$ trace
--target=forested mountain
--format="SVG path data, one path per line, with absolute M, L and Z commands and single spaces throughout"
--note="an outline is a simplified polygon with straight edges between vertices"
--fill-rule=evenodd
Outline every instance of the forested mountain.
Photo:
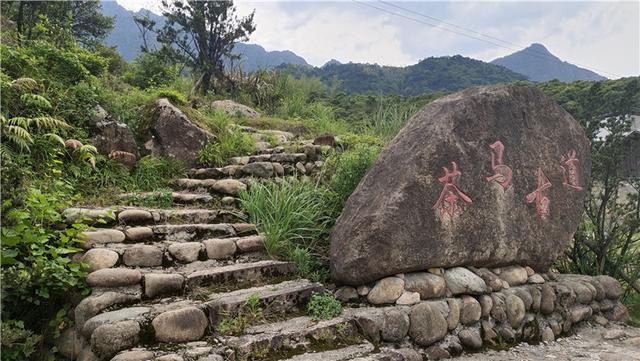
M 422 60 L 416 64 L 405 67 L 397 67 L 355 63 L 342 64 L 335 62 L 329 62 L 321 67 L 300 66 L 286 65 L 279 68 L 298 77 L 303 76 L 312 76 L 319 77 L 325 84 L 332 85 L 339 84 L 340 88 L 348 93 L 365 93 L 369 92 L 386 94 L 417 95 L 432 91 L 453 91 L 463 89 L 470 86 L 512 82 L 526 79 L 526 77 L 503 67 L 458 55 L 443 57 L 433 57 Z
M 142 43 L 142 37 L 136 25 L 133 20 L 134 16 L 140 16 L 147 15 L 156 22 L 156 27 L 161 27 L 165 21 L 164 17 L 144 10 L 136 12 L 129 11 L 114 1 L 102 1 L 102 13 L 111 17 L 115 17 L 115 26 L 105 41 L 106 45 L 117 46 L 118 50 L 125 60 L 130 61 L 140 52 Z M 249 72 L 261 68 L 269 69 L 284 64 L 291 64 L 306 65 L 307 63 L 303 58 L 288 50 L 280 51 L 266 51 L 261 45 L 253 44 L 240 43 L 235 46 L 234 53 L 242 56 L 241 61 L 235 61 L 235 65 L 241 65 L 244 72 Z M 156 46 L 155 36 L 152 34 L 148 38 L 150 48 Z
M 523 74 L 533 81 L 542 82 L 556 79 L 565 82 L 570 82 L 578 80 L 604 80 L 606 78 L 596 73 L 561 60 L 557 57 L 549 52 L 542 44 L 535 43 L 522 50 L 507 56 L 494 60 L 490 63 L 503 66 L 517 73 Z

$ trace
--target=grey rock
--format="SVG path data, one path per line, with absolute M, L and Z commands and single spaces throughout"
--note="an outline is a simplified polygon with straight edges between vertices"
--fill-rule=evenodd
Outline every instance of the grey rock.
M 461 308 L 460 301 L 455 298 L 450 298 L 446 300 L 448 311 L 446 318 L 447 324 L 450 331 L 456 328 L 460 321 L 461 312 Z
M 114 287 L 131 285 L 139 283 L 142 277 L 140 271 L 123 268 L 109 268 L 96 271 L 89 274 L 86 281 L 89 286 L 94 287 Z
M 242 172 L 248 175 L 260 178 L 269 178 L 274 176 L 275 172 L 274 168 L 271 162 L 253 162 L 241 167 Z
M 209 239 L 202 242 L 204 244 L 208 258 L 213 259 L 221 259 L 228 258 L 234 255 L 237 249 L 236 244 L 233 239 L 226 239 Z
M 60 334 L 60 337 L 56 340 L 56 344 L 59 353 L 69 360 L 73 360 L 77 359 L 80 353 L 82 346 L 80 339 L 77 334 L 76 330 L 73 328 L 69 328 Z
M 368 301 L 373 304 L 390 304 L 394 303 L 400 297 L 404 291 L 404 280 L 397 277 L 387 277 L 379 280 L 371 290 L 367 296 Z
M 240 191 L 248 189 L 246 185 L 240 181 L 233 179 L 223 179 L 215 182 L 211 187 L 211 189 L 218 193 L 226 195 L 234 196 L 238 195 Z
M 152 351 L 136 350 L 134 351 L 129 351 L 121 353 L 112 358 L 111 361 L 149 361 L 154 359 L 154 354 Z
M 184 163 L 189 166 L 194 166 L 197 162 L 197 155 L 207 142 L 215 141 L 215 136 L 207 131 L 202 129 L 189 120 L 185 114 L 176 107 L 171 104 L 166 98 L 158 99 L 154 104 L 154 110 L 149 122 L 148 126 L 141 128 L 140 133 L 144 135 L 148 141 L 145 143 L 145 147 L 155 156 L 168 156 Z
M 531 310 L 535 312 L 541 311 L 540 310 L 541 300 L 542 296 L 541 295 L 541 291 L 536 287 L 530 287 L 529 290 L 530 293 L 532 298 Z
M 91 272 L 106 268 L 110 268 L 116 265 L 119 259 L 119 255 L 114 251 L 102 248 L 95 248 L 87 251 L 80 260 L 88 265 L 88 271 Z
M 100 229 L 95 231 L 86 231 L 81 234 L 79 238 L 84 241 L 83 248 L 88 249 L 93 247 L 97 244 L 118 243 L 124 242 L 125 236 L 123 232 L 118 230 L 112 229 Z
M 473 350 L 477 350 L 481 348 L 483 343 L 482 338 L 480 332 L 478 328 L 465 328 L 458 333 L 458 336 L 462 345 L 466 348 Z
M 490 313 L 491 317 L 500 322 L 503 322 L 507 320 L 507 316 L 504 295 L 497 293 L 493 293 L 490 295 L 492 300 L 493 306 Z
M 528 277 L 527 283 L 532 284 L 540 284 L 545 283 L 545 282 L 544 278 L 540 275 L 539 274 L 535 274 L 533 275 Z
M 514 264 L 529 265 L 536 269 L 545 269 L 561 255 L 571 240 L 582 217 L 586 183 L 590 180 L 591 156 L 589 143 L 582 126 L 554 101 L 537 88 L 523 86 L 507 85 L 475 87 L 433 101 L 413 116 L 380 155 L 348 199 L 331 235 L 331 273 L 334 280 L 351 285 L 364 284 L 386 276 L 434 267 L 450 267 L 461 265 L 480 267 L 496 267 Z M 571 174 L 569 181 L 574 187 L 563 187 L 564 171 Z M 492 155 L 501 160 L 492 170 Z M 549 179 L 552 187 L 537 192 Z
M 405 288 L 407 291 L 418 292 L 421 299 L 427 299 L 444 297 L 446 295 L 447 287 L 444 278 L 427 272 L 406 273 L 405 280 Z
M 521 285 L 526 283 L 528 279 L 527 271 L 523 267 L 517 266 L 511 266 L 502 269 L 499 278 L 509 283 L 510 287 Z
M 542 313 L 547 315 L 552 313 L 554 311 L 555 307 L 556 295 L 552 287 L 547 284 L 543 284 L 541 287 L 541 293 L 540 310 Z
M 145 240 L 153 238 L 154 234 L 152 228 L 148 227 L 130 227 L 132 228 L 127 228 L 124 232 L 128 241 L 136 242 Z
M 337 289 L 334 295 L 335 295 L 336 299 L 337 299 L 343 302 L 347 302 L 351 301 L 356 300 L 360 297 L 359 296 L 355 288 L 348 286 L 344 286 Z
M 140 326 L 138 322 L 134 321 L 123 321 L 117 323 L 105 324 L 95 329 L 91 336 L 91 345 L 92 351 L 102 358 L 110 358 L 118 352 L 130 348 L 137 344 L 139 340 Z
M 593 277 L 601 284 L 605 291 L 607 298 L 612 299 L 617 299 L 621 296 L 622 292 L 622 288 L 619 282 L 615 279 L 609 276 L 604 275 L 603 275 Z
M 141 299 L 141 294 L 131 294 L 115 292 L 106 292 L 99 295 L 90 296 L 82 300 L 74 309 L 74 318 L 77 329 L 81 330 L 85 322 L 102 311 L 114 305 L 132 303 Z
M 257 118 L 261 115 L 252 108 L 242 104 L 235 102 L 231 100 L 218 100 L 211 103 L 211 108 L 219 110 L 224 112 L 232 116 L 240 116 L 250 118 Z
M 416 304 L 420 302 L 421 298 L 419 293 L 415 292 L 413 292 L 405 291 L 396 301 L 397 306 L 398 305 L 406 305 L 408 306 Z
M 189 263 L 198 260 L 200 252 L 203 248 L 202 243 L 198 242 L 185 242 L 183 243 L 174 243 L 168 246 L 168 250 L 171 255 L 178 261 L 184 263 Z
M 569 314 L 571 323 L 573 323 L 574 324 L 587 319 L 592 316 L 592 309 L 588 306 L 579 306 L 570 310 Z
M 519 327 L 524 319 L 526 310 L 524 303 L 520 298 L 512 294 L 508 294 L 505 299 L 506 312 L 508 321 L 511 326 L 515 328 Z
M 371 289 L 370 288 L 370 287 L 363 285 L 359 286 L 358 285 L 357 289 L 358 295 L 365 297 L 363 296 L 367 296 Z
M 474 297 L 468 296 L 462 296 L 462 303 L 460 315 L 460 322 L 464 325 L 469 325 L 475 323 L 480 320 L 482 313 L 482 309 L 480 304 Z
M 553 331 L 550 326 L 546 326 L 542 331 L 541 336 L 541 341 L 546 342 L 550 342 L 554 340 L 555 338 L 555 336 Z
M 182 309 L 164 312 L 153 319 L 152 324 L 155 331 L 156 340 L 160 342 L 185 342 L 198 340 L 202 337 L 209 323 L 207 318 L 203 311 L 195 307 L 187 307 Z
M 107 324 L 111 324 L 123 321 L 130 321 L 139 319 L 150 312 L 150 308 L 146 307 L 130 307 L 113 311 L 102 313 L 93 317 L 86 321 L 82 329 L 82 335 L 89 338 L 96 329 L 101 326 Z
M 423 302 L 411 307 L 410 316 L 410 328 L 409 333 L 414 342 L 422 346 L 428 346 L 444 338 L 448 332 L 447 322 L 441 312 L 431 307 L 430 302 Z
M 123 254 L 123 260 L 124 264 L 130 266 L 153 267 L 162 265 L 163 255 L 162 250 L 155 246 L 147 245 L 136 245 L 125 250 Z
M 181 294 L 183 290 L 184 278 L 181 274 L 157 274 L 149 273 L 144 275 L 144 291 L 146 297 L 151 298 L 161 295 Z
M 260 251 L 264 250 L 264 237 L 258 235 L 254 236 L 243 237 L 236 239 L 235 243 L 236 243 L 238 249 L 243 253 Z
M 478 298 L 481 308 L 481 318 L 485 318 L 489 316 L 492 308 L 493 308 L 493 302 L 491 297 L 487 295 L 482 295 Z
M 118 213 L 118 221 L 125 224 L 135 224 L 153 221 L 153 215 L 148 211 L 140 209 L 128 209 L 122 211 Z
M 394 308 L 392 308 L 384 312 L 384 319 L 381 331 L 381 339 L 388 342 L 401 342 L 408 333 L 410 323 L 408 314 L 402 310 Z
M 449 289 L 453 295 L 464 294 L 481 294 L 486 292 L 487 288 L 485 282 L 478 276 L 466 268 L 460 267 L 454 267 L 445 271 L 444 278 Z
M 184 361 L 183 357 L 179 355 L 175 354 L 167 354 L 169 355 L 164 355 L 156 358 L 155 361 Z

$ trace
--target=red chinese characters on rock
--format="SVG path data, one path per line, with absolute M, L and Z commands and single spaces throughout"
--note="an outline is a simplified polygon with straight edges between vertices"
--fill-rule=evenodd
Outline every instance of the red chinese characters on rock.
M 527 203 L 533 203 L 535 200 L 536 209 L 536 213 L 543 219 L 548 217 L 550 212 L 550 199 L 544 195 L 544 191 L 549 188 L 551 188 L 551 184 L 549 180 L 544 173 L 541 168 L 538 168 L 536 173 L 537 181 L 537 186 L 536 190 L 526 196 Z
M 461 174 L 455 161 L 452 161 L 452 172 L 447 167 L 443 167 L 444 175 L 437 180 L 444 186 L 437 201 L 433 207 L 438 213 L 439 218 L 443 220 L 445 215 L 448 215 L 451 220 L 454 216 L 462 212 L 463 208 L 458 205 L 458 201 L 461 200 L 468 204 L 472 204 L 472 199 L 460 190 L 457 183 Z
M 512 169 L 508 166 L 503 163 L 503 156 L 505 147 L 502 142 L 498 140 L 489 146 L 492 150 L 491 159 L 491 168 L 494 173 L 492 176 L 486 177 L 487 182 L 496 182 L 505 190 L 511 185 L 512 177 Z
M 572 188 L 576 191 L 582 191 L 583 189 L 580 183 L 580 179 L 578 171 L 578 161 L 576 157 L 576 150 L 571 150 L 566 154 L 561 157 L 563 174 L 564 178 L 563 185 L 566 187 Z

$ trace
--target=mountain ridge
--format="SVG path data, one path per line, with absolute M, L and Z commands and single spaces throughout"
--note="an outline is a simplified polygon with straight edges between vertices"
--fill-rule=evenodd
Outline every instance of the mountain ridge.
M 533 43 L 528 47 L 509 55 L 492 60 L 490 63 L 497 65 L 503 66 L 513 71 L 527 76 L 531 81 L 542 82 L 556 79 L 565 82 L 570 82 L 578 80 L 605 80 L 606 78 L 590 70 L 582 68 L 565 61 L 554 55 L 543 45 L 539 43 Z

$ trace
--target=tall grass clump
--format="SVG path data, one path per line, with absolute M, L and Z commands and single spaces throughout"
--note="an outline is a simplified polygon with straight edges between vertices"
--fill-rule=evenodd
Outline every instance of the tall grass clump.
M 293 178 L 277 182 L 254 182 L 249 189 L 241 193 L 240 197 L 243 207 L 249 215 L 251 221 L 257 225 L 259 231 L 265 238 L 265 247 L 270 256 L 281 257 L 295 261 L 300 272 L 306 275 L 316 272 L 321 263 L 318 259 L 324 257 L 328 254 L 328 243 L 323 235 L 326 234 L 329 220 L 327 208 L 327 192 L 321 187 L 316 186 L 310 183 Z
M 376 110 L 365 124 L 364 129 L 365 133 L 373 135 L 378 137 L 384 141 L 388 142 L 393 139 L 406 123 L 409 118 L 415 113 L 416 109 L 414 106 L 402 106 L 390 103 L 380 103 Z
M 241 131 L 233 125 L 230 116 L 220 110 L 207 112 L 203 120 L 207 128 L 216 134 L 217 139 L 205 145 L 199 153 L 198 160 L 201 165 L 214 167 L 226 165 L 231 157 L 249 155 L 253 153 L 256 148 L 254 139 L 248 134 Z
M 328 187 L 331 191 L 336 202 L 334 205 L 335 213 L 339 213 L 344 203 L 353 192 L 366 173 L 377 158 L 381 150 L 379 145 L 368 143 L 358 143 L 341 153 L 335 153 L 328 158 L 323 171 L 328 175 Z

